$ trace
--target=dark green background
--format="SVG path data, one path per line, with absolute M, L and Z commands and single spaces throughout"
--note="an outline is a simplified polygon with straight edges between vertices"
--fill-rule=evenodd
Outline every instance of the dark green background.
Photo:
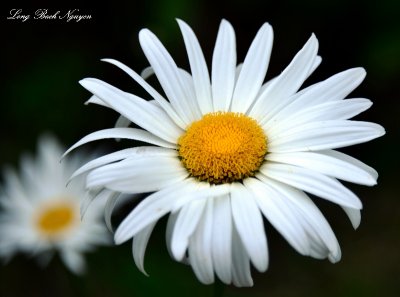
M 139 45 L 137 34 L 142 27 L 150 28 L 162 41 L 179 65 L 188 68 L 184 46 L 175 18 L 178 17 L 188 22 L 197 34 L 209 64 L 221 17 L 228 19 L 236 29 L 238 46 L 238 61 L 242 61 L 253 37 L 263 22 L 268 21 L 274 27 L 275 38 L 268 78 L 280 73 L 313 32 L 319 38 L 322 64 L 305 85 L 318 81 L 345 69 L 358 66 L 364 66 L 368 73 L 364 82 L 351 96 L 371 98 L 375 104 L 357 119 L 381 123 L 388 133 L 378 140 L 344 150 L 377 169 L 380 174 L 378 186 L 371 188 L 349 185 L 360 197 L 364 205 L 362 224 L 355 232 L 340 208 L 328 203 L 318 203 L 331 223 L 342 247 L 343 259 L 336 264 L 300 256 L 266 223 L 271 258 L 269 270 L 265 274 L 254 273 L 255 287 L 246 289 L 224 288 L 224 296 L 400 296 L 400 207 L 398 185 L 399 171 L 399 107 L 400 41 L 399 2 L 394 0 L 368 1 L 252 1 L 182 1 L 148 1 L 130 1 L 124 4 L 113 1 L 107 4 L 53 6 L 15 4 L 1 9 L 0 112 L 0 166 L 7 164 L 17 165 L 21 153 L 35 150 L 37 136 L 46 131 L 51 131 L 67 146 L 71 145 L 85 134 L 114 125 L 117 113 L 95 105 L 87 106 L 83 104 L 90 96 L 77 82 L 84 77 L 98 77 L 124 90 L 146 96 L 143 90 L 126 75 L 114 67 L 101 62 L 100 58 L 116 58 L 139 72 L 148 65 Z M 165 220 L 162 219 L 150 241 L 145 262 L 150 278 L 143 275 L 134 267 L 129 244 L 113 248 L 102 248 L 88 256 L 89 271 L 83 278 L 72 276 L 57 257 L 46 270 L 41 270 L 33 260 L 19 257 L 0 269 L 0 296 L 212 296 L 216 287 L 200 285 L 189 267 L 175 262 L 167 255 L 164 238 Z M 23 23 L 6 19 L 11 8 L 21 8 L 31 15 L 38 8 L 66 11 L 70 8 L 79 8 L 81 14 L 91 14 L 94 19 L 78 22 L 31 20 Z M 88 149 L 113 149 L 114 142 L 104 141 L 85 146 Z

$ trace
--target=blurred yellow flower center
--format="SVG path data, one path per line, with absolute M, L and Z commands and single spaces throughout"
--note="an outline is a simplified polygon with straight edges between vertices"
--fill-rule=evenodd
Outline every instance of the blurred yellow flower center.
M 37 221 L 37 226 L 41 233 L 47 236 L 53 236 L 57 235 L 61 233 L 70 227 L 74 221 L 76 217 L 76 213 L 75 208 L 70 204 L 66 203 L 54 204 L 56 205 L 47 206 L 40 212 Z
M 267 139 L 262 129 L 255 120 L 241 113 L 225 112 L 218 112 L 205 114 L 202 119 L 192 123 L 178 141 L 178 150 L 181 161 L 192 176 L 202 181 L 207 181 L 214 184 L 230 183 L 236 181 L 240 181 L 247 177 L 254 175 L 261 165 L 267 152 Z

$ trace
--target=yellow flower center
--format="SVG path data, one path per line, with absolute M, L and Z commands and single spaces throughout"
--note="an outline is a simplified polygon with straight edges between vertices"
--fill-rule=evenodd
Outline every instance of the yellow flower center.
M 58 236 L 72 226 L 76 219 L 76 210 L 72 204 L 64 202 L 59 203 L 47 206 L 42 210 L 40 212 L 37 218 L 37 227 L 42 234 L 48 237 Z
M 267 152 L 267 139 L 262 129 L 255 120 L 241 113 L 225 112 L 218 112 L 205 114 L 202 119 L 192 123 L 178 141 L 178 150 L 181 161 L 192 176 L 202 181 L 207 181 L 213 184 L 230 183 L 236 181 L 240 181 L 247 177 L 254 175 L 261 165 Z

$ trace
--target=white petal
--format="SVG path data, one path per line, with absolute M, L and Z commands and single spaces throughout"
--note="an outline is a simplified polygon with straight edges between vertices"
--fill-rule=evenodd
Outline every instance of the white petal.
M 251 276 L 250 261 L 249 257 L 241 240 L 237 230 L 233 225 L 232 246 L 232 257 L 233 267 L 232 272 L 233 284 L 238 287 L 249 287 L 253 286 L 253 281 Z
M 295 166 L 275 163 L 267 163 L 260 168 L 261 173 L 273 179 L 292 186 L 340 205 L 359 209 L 363 208 L 361 202 L 357 196 L 335 179 L 329 177 L 323 174 L 307 169 Z
M 235 80 L 236 56 L 236 48 L 235 33 L 233 28 L 229 22 L 225 20 L 222 20 L 220 26 L 217 37 L 216 43 L 213 54 L 212 65 L 212 69 L 211 82 L 214 111 L 228 111 L 230 106 L 232 96 L 234 88 Z
M 239 112 L 246 113 L 246 112 L 253 102 L 264 80 L 269 63 L 273 40 L 273 32 L 272 28 L 268 23 L 264 23 L 262 27 L 260 28 L 249 49 L 240 72 L 235 88 L 232 99 L 231 108 L 230 110 L 234 112 Z
M 214 197 L 213 220 L 212 249 L 212 257 L 216 274 L 225 284 L 230 284 L 232 280 L 232 240 L 232 219 L 230 199 L 229 195 L 224 195 L 226 196 Z
M 76 251 L 72 250 L 63 250 L 60 254 L 60 255 L 64 262 L 67 267 L 74 273 L 78 275 L 80 275 L 84 273 L 86 267 L 85 262 L 83 256 Z
M 231 200 L 233 217 L 237 231 L 246 250 L 251 259 L 253 264 L 257 269 L 257 270 L 262 272 L 267 270 L 268 264 L 268 250 L 266 236 L 264 229 L 264 225 L 260 211 L 251 193 L 240 183 L 233 183 L 232 185 Z
M 174 256 L 172 252 L 172 247 L 171 249 L 173 230 L 174 230 L 176 221 L 178 216 L 180 212 L 180 209 L 174 212 L 171 212 L 169 216 L 168 217 L 165 236 L 166 236 L 166 243 L 168 252 L 171 258 L 174 258 Z
M 319 56 L 317 55 L 311 68 L 309 72 L 307 77 L 311 75 L 319 66 L 321 64 L 322 60 L 321 56 Z
M 104 219 L 107 227 L 110 232 L 113 232 L 113 229 L 111 219 L 112 213 L 118 201 L 118 199 L 120 196 L 118 193 L 112 192 L 113 193 L 107 200 L 104 209 Z
M 196 120 L 199 120 L 202 116 L 201 109 L 200 111 L 199 103 L 196 98 L 196 94 L 194 84 L 194 80 L 191 74 L 186 71 L 186 70 L 179 68 L 179 74 L 183 83 L 183 86 L 192 106 L 192 110 L 195 116 Z
M 206 199 L 201 200 L 196 200 L 186 204 L 181 210 L 174 224 L 174 228 L 172 232 L 171 243 L 171 252 L 174 258 L 179 261 L 182 261 L 189 243 L 189 238 L 196 228 L 201 217 L 206 204 Z
M 255 118 L 262 123 L 270 118 L 281 109 L 289 103 L 289 99 L 300 87 L 308 76 L 316 58 L 318 47 L 318 42 L 314 34 L 313 34 L 301 50 L 297 54 L 287 68 L 272 82 L 269 85 L 256 101 L 249 113 L 250 116 Z
M 141 141 L 160 146 L 175 149 L 176 145 L 163 140 L 155 136 L 147 131 L 141 129 L 131 128 L 111 128 L 97 131 L 87 135 L 81 139 L 67 150 L 62 157 L 63 158 L 70 152 L 76 148 L 80 146 L 89 142 L 103 139 L 116 138 L 120 138 Z
M 115 126 L 116 128 L 121 127 L 128 127 L 131 123 L 132 121 L 127 118 L 126 117 L 121 115 L 117 120 L 115 124 Z
M 80 81 L 80 84 L 89 91 L 94 94 L 109 105 L 115 110 L 128 119 L 144 129 L 161 138 L 172 143 L 176 143 L 177 140 L 182 133 L 183 132 L 161 108 L 132 94 L 126 93 L 100 80 L 89 78 L 87 78 Z
M 193 178 L 188 178 L 187 181 L 189 181 L 193 183 L 196 183 L 198 188 L 196 192 L 191 194 L 191 200 L 197 200 L 208 199 L 209 196 L 215 197 L 229 194 L 231 191 L 231 187 L 229 183 L 216 185 L 211 185 L 207 182 L 199 182 L 197 179 Z M 187 202 L 186 200 L 177 200 L 174 204 L 174 205 L 171 211 L 175 211 L 179 209 L 184 206 Z
M 70 180 L 77 176 L 93 169 L 107 164 L 125 159 L 129 157 L 154 156 L 170 156 L 172 157 L 177 155 L 176 151 L 174 150 L 159 147 L 147 146 L 141 146 L 137 147 L 125 149 L 102 156 L 87 163 L 81 167 L 73 173 L 69 180 Z
M 384 128 L 377 124 L 368 122 L 344 120 L 332 120 L 328 121 L 323 121 L 313 122 L 294 127 L 284 132 L 276 134 L 269 134 L 269 151 L 280 153 L 285 152 L 306 151 L 310 151 L 339 148 L 365 142 L 372 140 L 385 134 Z
M 185 179 L 188 174 L 186 169 L 182 167 L 180 162 L 176 157 L 158 156 L 143 156 L 139 158 L 129 158 L 116 163 L 109 164 L 93 170 L 88 174 L 86 184 L 88 188 L 105 187 L 112 190 L 127 193 L 139 193 L 157 191 L 169 185 Z
M 354 229 L 357 229 L 359 226 L 361 222 L 361 213 L 359 209 L 352 208 L 343 206 L 343 209 L 349 218 L 351 222 Z
M 353 165 L 354 166 L 358 167 L 362 170 L 366 172 L 375 180 L 377 180 L 378 176 L 378 172 L 376 170 L 362 162 L 350 156 L 340 152 L 333 150 L 328 150 L 324 151 L 324 154 L 343 161 Z
M 140 76 L 145 80 L 146 80 L 151 76 L 155 74 L 154 69 L 150 66 L 149 66 L 145 68 L 141 71 Z
M 338 73 L 323 81 L 308 87 L 292 97 L 289 102 L 276 116 L 282 119 L 302 109 L 312 106 L 331 101 L 336 101 L 344 99 L 349 94 L 364 80 L 366 73 L 363 68 L 354 68 Z M 268 125 L 269 121 L 264 124 Z M 275 120 L 271 117 L 271 121 Z
M 94 95 L 93 94 L 89 100 L 85 102 L 86 105 L 90 103 L 94 104 L 98 104 L 98 105 L 113 109 L 110 105 L 105 102 L 98 97 Z M 129 126 L 131 123 L 131 121 L 125 117 L 121 115 L 120 115 L 116 122 L 114 126 L 115 127 L 119 128 L 120 127 L 129 127 Z M 117 140 L 119 140 L 118 138 Z
M 202 51 L 198 41 L 194 33 L 190 27 L 183 21 L 178 19 L 177 21 L 183 36 L 190 65 L 193 78 L 194 88 L 196 93 L 196 97 L 202 114 L 205 114 L 213 111 L 213 106 L 211 94 L 211 86 L 209 74 L 206 62 Z
M 296 215 L 282 198 L 282 195 L 266 183 L 254 178 L 249 178 L 244 180 L 245 187 L 250 190 L 261 211 L 268 220 L 295 249 L 302 255 L 308 255 L 310 249 L 307 235 L 305 231 L 301 226 Z
M 335 259 L 339 260 L 341 254 L 338 242 L 329 224 L 320 211 L 310 198 L 303 192 L 295 188 L 261 175 L 258 176 L 258 178 L 282 194 L 282 198 L 292 203 L 293 207 L 298 210 L 300 222 L 304 227 L 310 239 L 309 243 L 311 244 L 310 256 L 318 258 L 324 258 L 328 255 Z
M 136 206 L 122 222 L 117 229 L 115 235 L 115 242 L 118 244 L 122 243 L 136 235 L 140 231 L 150 224 L 156 221 L 167 213 L 170 212 L 173 207 L 176 200 L 190 198 L 190 194 L 197 190 L 197 185 L 194 183 L 190 183 L 186 181 L 177 183 L 152 194 L 147 197 L 137 206 Z
M 332 177 L 355 183 L 372 186 L 376 184 L 376 178 L 367 171 L 360 167 L 335 157 L 330 154 L 330 151 L 320 151 L 316 152 L 304 152 L 282 153 L 283 154 L 276 153 L 268 153 L 265 160 L 276 162 L 294 165 L 302 167 L 325 174 Z
M 316 56 L 316 57 L 313 64 L 308 73 L 307 78 L 313 73 L 320 64 L 322 62 L 322 58 L 320 56 Z M 263 84 L 258 93 L 257 98 L 268 88 L 271 83 L 279 77 L 280 76 L 278 76 L 269 80 L 265 83 Z M 298 94 L 299 94 L 299 92 L 292 96 L 292 98 Z M 284 107 L 283 109 L 285 109 Z
M 118 67 L 125 72 L 130 76 L 149 93 L 164 110 L 174 121 L 180 128 L 185 129 L 186 125 L 169 103 L 150 85 L 146 82 L 144 78 L 143 78 L 134 71 L 122 63 L 118 61 L 111 59 L 102 59 L 102 61 L 108 62 Z
M 31 210 L 33 202 L 31 199 L 28 199 L 29 196 L 22 184 L 14 169 L 7 167 L 3 168 L 3 176 L 5 181 L 4 186 L 4 192 L 12 199 L 13 205 L 14 203 L 22 210 L 26 209 Z M 4 199 L 0 199 L 0 203 L 4 203 L 8 200 Z
M 106 189 L 101 189 L 103 190 L 97 191 L 86 192 L 83 198 L 80 206 L 80 210 L 81 220 L 83 219 L 87 210 L 90 205 L 95 199 L 100 200 L 105 200 L 113 194 L 114 193 Z
M 243 66 L 243 63 L 239 63 L 236 67 L 235 74 L 235 85 L 239 77 L 241 70 Z
M 94 95 L 92 95 L 85 103 L 85 105 L 91 104 L 95 104 L 109 108 L 112 108 L 109 105 L 98 97 Z
M 147 245 L 151 234 L 157 222 L 153 222 L 145 227 L 144 229 L 139 232 L 133 237 L 132 246 L 132 250 L 134 261 L 136 265 L 141 272 L 147 276 L 149 276 L 148 275 L 144 268 L 144 258 Z
M 339 120 L 346 120 L 351 118 L 368 109 L 372 104 L 371 100 L 360 98 L 356 99 L 351 99 L 336 101 L 330 101 L 316 105 L 301 109 L 291 114 L 286 114 L 285 117 L 279 120 L 271 121 L 263 127 L 267 133 L 273 133 L 277 134 L 290 128 L 314 121 Z
M 210 284 L 214 282 L 214 278 L 213 263 L 211 255 L 212 253 L 212 246 L 211 248 L 212 241 L 213 219 L 213 199 L 207 199 L 207 204 L 205 210 L 201 219 L 200 220 L 197 228 L 191 237 L 189 243 L 189 260 L 193 270 L 200 282 L 204 284 Z
M 196 120 L 195 106 L 191 101 L 188 94 L 186 92 L 179 74 L 179 71 L 174 61 L 162 44 L 154 34 L 147 29 L 142 29 L 139 34 L 139 39 L 142 49 L 154 70 L 157 77 L 163 89 L 175 110 L 180 117 L 185 123 L 187 125 Z

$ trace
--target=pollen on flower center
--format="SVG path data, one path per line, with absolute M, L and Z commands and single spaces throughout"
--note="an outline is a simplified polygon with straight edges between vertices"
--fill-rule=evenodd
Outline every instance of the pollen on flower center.
M 61 233 L 67 229 L 72 225 L 76 218 L 76 211 L 74 207 L 70 204 L 66 203 L 54 204 L 56 205 L 47 206 L 42 210 L 40 212 L 37 218 L 37 226 L 39 230 L 43 235 L 48 236 L 55 236 Z
M 241 113 L 225 112 L 218 112 L 205 114 L 203 118 L 193 123 L 187 128 L 186 133 L 181 136 L 178 141 L 178 150 L 181 161 L 191 175 L 202 181 L 207 181 L 213 184 L 229 183 L 242 180 L 247 177 L 254 175 L 261 165 L 267 152 L 267 139 L 262 129 L 255 120 Z

